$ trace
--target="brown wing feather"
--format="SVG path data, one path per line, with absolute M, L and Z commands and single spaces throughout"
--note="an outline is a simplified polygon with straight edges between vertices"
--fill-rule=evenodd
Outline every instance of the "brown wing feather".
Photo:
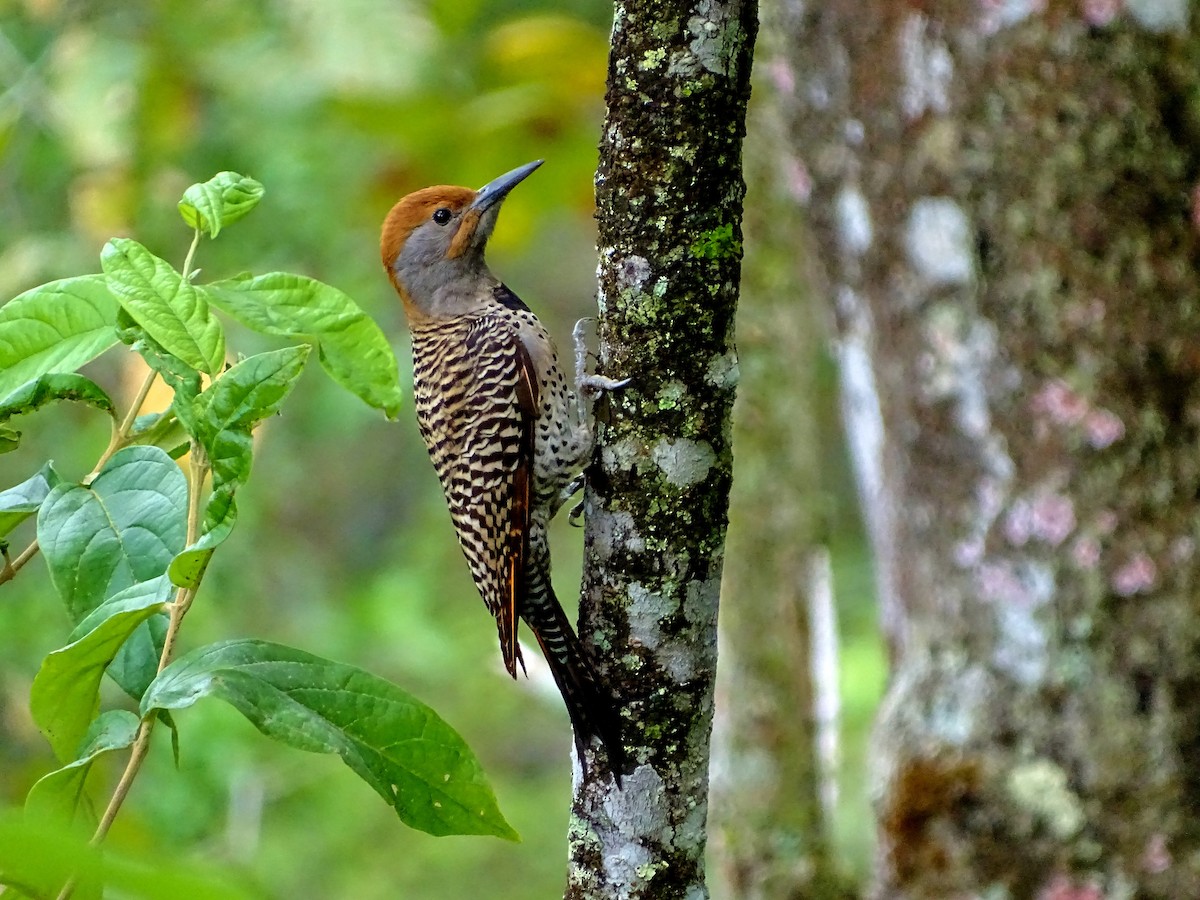
M 538 395 L 536 374 L 530 356 L 506 316 L 486 316 L 463 323 L 461 332 L 442 329 L 435 333 L 414 328 L 415 396 L 421 429 L 444 490 L 458 537 L 479 593 L 495 619 L 506 668 L 515 677 L 518 662 L 523 668 L 516 629 L 528 588 L 526 579 L 533 484 L 533 458 Z
M 538 407 L 538 385 L 532 359 L 518 336 L 515 341 L 518 375 L 516 389 L 517 405 L 520 421 L 520 446 L 512 482 L 512 498 L 507 551 L 509 578 L 509 591 L 504 612 L 508 619 L 508 646 L 503 648 L 505 659 L 515 659 L 518 654 L 516 643 L 517 621 L 523 600 L 527 596 L 526 577 L 529 548 L 536 418 Z

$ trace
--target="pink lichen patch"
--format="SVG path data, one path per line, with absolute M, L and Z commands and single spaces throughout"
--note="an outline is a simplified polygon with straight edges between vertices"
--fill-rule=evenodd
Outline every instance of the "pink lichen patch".
M 1127 597 L 1149 591 L 1155 584 L 1157 576 L 1156 566 L 1152 559 L 1143 552 L 1139 552 L 1113 573 L 1111 583 L 1113 590 L 1120 596 Z
M 1077 882 L 1066 874 L 1060 873 L 1041 889 L 1037 896 L 1038 900 L 1105 900 L 1104 893 L 1094 881 Z
M 1200 231 L 1200 182 L 1193 187 L 1191 194 L 1191 221 L 1196 230 Z
M 1150 874 L 1160 874 L 1168 870 L 1173 862 L 1171 854 L 1167 846 L 1166 836 L 1161 833 L 1154 833 L 1148 839 L 1141 858 L 1142 869 Z
M 1081 0 L 1081 13 L 1085 21 L 1093 27 L 1103 27 L 1111 23 L 1121 11 L 1122 0 Z
M 1018 499 L 1011 505 L 1003 522 L 1003 532 L 1007 541 L 1012 545 L 1018 547 L 1024 546 L 1032 538 L 1057 547 L 1074 531 L 1077 524 L 1072 500 L 1067 496 L 1053 492 L 1044 492 L 1031 499 Z
M 795 92 L 795 75 L 790 65 L 781 58 L 777 58 L 768 64 L 767 70 L 772 83 L 778 93 L 784 96 L 789 96 Z
M 1088 535 L 1078 537 L 1073 543 L 1070 550 L 1072 562 L 1081 570 L 1094 570 L 1099 563 L 1101 552 L 1101 546 L 1097 538 Z
M 1098 534 L 1107 536 L 1112 534 L 1116 529 L 1118 522 L 1117 514 L 1113 510 L 1105 509 L 1098 512 L 1094 521 L 1094 526 Z
M 1094 449 L 1105 449 L 1125 436 L 1125 427 L 1123 421 L 1114 413 L 1105 409 L 1097 409 L 1088 412 L 1084 419 L 1084 428 L 1088 442 Z
M 794 199 L 802 205 L 807 204 L 812 194 L 813 185 L 811 176 L 803 161 L 795 157 L 789 157 L 785 163 L 785 170 L 786 182 L 790 193 Z
M 1061 425 L 1075 425 L 1082 421 L 1089 411 L 1089 402 L 1061 379 L 1053 379 L 1045 384 L 1032 398 L 1031 407 L 1034 413 L 1045 416 L 1055 423 Z
M 976 573 L 976 581 L 979 592 L 985 600 L 1009 604 L 1021 604 L 1030 602 L 1032 598 L 1030 593 L 1010 564 L 999 562 L 980 565 Z
M 1032 532 L 1035 537 L 1055 547 L 1059 546 L 1075 529 L 1076 521 L 1073 504 L 1070 498 L 1064 495 L 1055 493 L 1047 493 L 1037 496 L 1031 506 L 1031 518 Z

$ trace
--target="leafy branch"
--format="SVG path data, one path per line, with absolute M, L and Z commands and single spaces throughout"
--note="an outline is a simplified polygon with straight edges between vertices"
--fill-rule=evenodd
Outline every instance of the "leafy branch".
M 20 416 L 57 401 L 81 402 L 110 416 L 111 438 L 92 471 L 78 482 L 66 480 L 48 463 L 23 483 L 0 492 L 0 585 L 14 578 L 40 550 L 60 600 L 75 624 L 68 643 L 45 658 L 31 686 L 31 714 L 62 765 L 35 783 L 24 808 L 29 820 L 89 829 L 91 847 L 103 842 L 142 768 L 156 724 L 208 695 L 223 698 L 272 739 L 311 752 L 336 753 L 411 826 L 435 834 L 486 834 L 515 839 L 473 754 L 458 735 L 430 709 L 398 687 L 361 670 L 274 643 L 240 638 L 202 647 L 174 660 L 183 621 L 196 599 L 212 555 L 229 536 L 237 520 L 236 495 L 251 473 L 254 428 L 282 410 L 315 346 L 320 364 L 339 385 L 392 417 L 400 400 L 396 361 L 379 327 L 343 292 L 304 276 L 279 272 L 196 285 L 193 263 L 204 236 L 212 237 L 253 210 L 264 193 L 256 181 L 226 171 L 187 190 L 178 208 L 195 233 L 180 272 L 131 238 L 113 238 L 100 252 L 102 274 L 63 279 L 33 289 L 0 307 L 0 453 L 16 448 L 22 436 L 11 424 Z M 84 877 L 104 879 L 78 861 L 50 872 L 30 869 L 29 856 L 0 845 L 0 882 L 33 897 L 70 897 Z M 103 389 L 75 370 L 120 342 L 136 351 L 151 369 L 123 415 Z M 224 328 L 216 310 L 263 334 L 299 341 L 228 363 Z M 124 770 L 98 819 L 86 799 L 85 781 L 96 759 L 127 750 Z M 100 684 L 106 673 L 138 704 L 138 711 L 100 708 Z M 145 399 L 159 377 L 173 390 L 173 401 L 164 412 L 141 415 Z M 5 537 L 35 517 L 37 535 L 15 559 L 9 559 Z

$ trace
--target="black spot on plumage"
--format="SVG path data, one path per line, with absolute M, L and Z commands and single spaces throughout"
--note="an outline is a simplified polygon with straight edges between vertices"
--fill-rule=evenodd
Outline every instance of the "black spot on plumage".
M 494 289 L 493 295 L 498 302 L 507 309 L 532 314 L 528 306 L 514 293 L 505 284 L 499 284 Z

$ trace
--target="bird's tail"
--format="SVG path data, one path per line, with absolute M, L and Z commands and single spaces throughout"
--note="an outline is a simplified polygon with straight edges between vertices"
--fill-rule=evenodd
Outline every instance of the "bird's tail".
M 619 719 L 613 699 L 600 683 L 579 639 L 550 585 L 541 579 L 533 579 L 539 584 L 531 584 L 529 598 L 522 612 L 522 616 L 536 636 L 561 694 L 573 725 L 576 747 L 581 766 L 586 767 L 585 749 L 593 736 L 599 738 L 606 750 L 609 769 L 620 787 L 625 760 Z

